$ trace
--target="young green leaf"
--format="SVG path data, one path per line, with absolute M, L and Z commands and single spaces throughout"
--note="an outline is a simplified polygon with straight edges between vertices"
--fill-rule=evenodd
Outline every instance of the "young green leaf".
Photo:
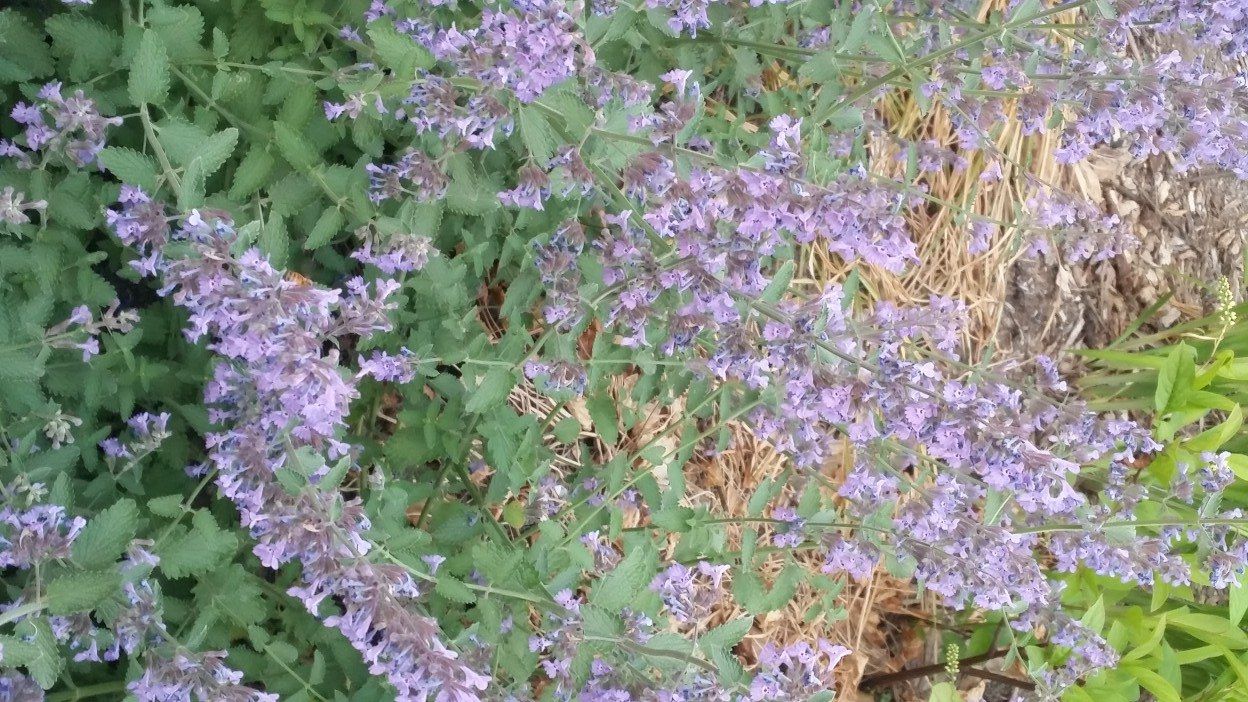
M 146 30 L 141 39 L 130 70 L 128 86 L 131 101 L 135 104 L 161 104 L 167 98 L 170 86 L 170 73 L 169 58 L 165 47 L 159 36 L 153 30 Z
M 150 193 L 155 192 L 158 168 L 154 160 L 150 157 L 135 150 L 124 147 L 107 147 L 101 151 L 98 157 L 101 165 L 123 183 L 139 187 Z
M 92 517 L 74 542 L 72 548 L 72 556 L 75 563 L 87 569 L 99 568 L 114 562 L 124 553 L 136 535 L 139 519 L 138 507 L 132 499 L 124 498 Z

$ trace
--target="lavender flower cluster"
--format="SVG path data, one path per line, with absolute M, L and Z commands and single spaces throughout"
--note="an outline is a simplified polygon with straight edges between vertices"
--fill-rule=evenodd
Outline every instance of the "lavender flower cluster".
M 37 94 L 37 101 L 33 103 L 19 102 L 11 109 L 10 117 L 24 128 L 21 142 L 0 139 L 0 157 L 13 158 L 21 168 L 31 168 L 42 165 L 55 156 L 61 156 L 74 166 L 81 168 L 93 164 L 106 142 L 106 133 L 109 128 L 123 124 L 121 117 L 105 117 L 100 114 L 95 101 L 87 98 L 82 90 L 77 90 L 68 99 L 62 95 L 62 83 L 52 82 L 42 87 Z
M 302 567 L 302 582 L 288 591 L 329 626 L 336 628 L 362 653 L 372 674 L 386 677 L 402 700 L 476 700 L 489 679 L 465 666 L 443 642 L 437 623 L 414 609 L 422 593 L 404 566 L 370 560 L 369 522 L 358 500 L 347 500 L 337 491 L 310 488 L 292 495 L 278 481 L 276 474 L 311 453 L 335 460 L 351 457 L 351 447 L 339 439 L 351 400 L 357 396 L 351 377 L 342 373 L 337 349 L 325 350 L 325 342 L 350 335 L 363 336 L 390 327 L 386 315 L 399 284 L 383 279 L 370 284 L 359 278 L 348 280 L 345 291 L 326 289 L 285 277 L 254 248 L 236 256 L 230 248 L 237 234 L 223 213 L 191 211 L 174 230 L 160 217 L 147 217 L 154 204 L 143 192 L 130 189 L 110 216 L 120 240 L 139 249 L 163 282 L 163 292 L 191 314 L 186 334 L 192 341 L 208 337 L 208 347 L 221 358 L 204 393 L 213 422 L 223 429 L 207 439 L 219 491 L 238 507 L 243 523 L 256 542 L 254 553 L 267 568 L 297 561 Z M 395 359 L 372 358 L 363 368 L 386 379 L 404 371 L 393 369 Z M 163 252 L 172 241 L 192 245 L 192 256 L 171 258 Z M 153 673 L 156 681 L 181 667 Z M 221 677 L 214 672 L 197 669 L 197 676 Z M 320 470 L 311 476 L 315 482 L 325 475 Z
M 499 200 L 509 207 L 546 211 L 552 198 L 596 198 L 598 234 L 590 239 L 583 219 L 567 220 L 535 247 L 534 259 L 546 288 L 543 319 L 556 330 L 575 333 L 596 312 L 586 301 L 592 284 L 580 263 L 592 255 L 607 291 L 602 319 L 619 344 L 687 360 L 691 369 L 733 386 L 778 398 L 749 417 L 753 429 L 810 472 L 826 462 L 835 438 L 848 438 L 858 462 L 839 492 L 850 515 L 865 521 L 902 500 L 888 534 L 827 534 L 825 571 L 866 578 L 885 552 L 913 563 L 917 579 L 951 606 L 1006 611 L 1022 631 L 1043 626 L 1077 653 L 1048 683 L 1059 687 L 1113 661 L 1112 648 L 1059 611 L 1060 586 L 1041 565 L 1047 559 L 1148 585 L 1158 575 L 1170 583 L 1190 580 L 1177 532 L 1125 542 L 1097 524 L 1131 520 L 1139 498 L 1123 480 L 1124 466 L 1159 447 L 1132 423 L 1104 421 L 1077 404 L 1049 399 L 1057 384 L 1020 390 L 1016 383 L 978 377 L 956 358 L 959 303 L 935 297 L 927 308 L 901 309 L 883 304 L 867 315 L 851 315 L 842 291 L 834 285 L 815 299 L 769 303 L 761 298 L 774 281 L 766 261 L 793 244 L 822 246 L 844 260 L 901 272 L 918 259 L 902 213 L 924 202 L 923 195 L 875 178 L 860 165 L 816 181 L 803 148 L 802 121 L 784 114 L 771 120 L 770 142 L 747 164 L 723 167 L 689 128 L 703 110 L 701 89 L 687 69 L 667 72 L 671 96 L 650 110 L 649 87 L 602 70 L 564 15 L 519 2 L 511 13 L 486 12 L 479 30 L 443 28 L 424 18 L 395 20 L 453 73 L 479 83 L 466 103 L 446 78 L 425 74 L 412 83 L 412 99 L 393 116 L 412 121 L 418 134 L 458 135 L 472 148 L 493 147 L 494 125 L 510 124 L 508 102 L 532 104 L 561 80 L 580 79 L 587 104 L 628 109 L 627 133 L 612 132 L 600 112 L 591 134 L 597 138 L 642 146 L 611 183 L 588 167 L 581 148 L 565 150 L 549 164 L 526 164 Z M 969 151 L 984 150 L 990 158 L 982 182 L 1003 178 L 989 129 L 1007 120 L 1007 100 L 1028 134 L 1044 128 L 1058 112 L 1068 119 L 1059 158 L 1066 163 L 1086 158 L 1093 146 L 1127 138 L 1137 155 L 1179 152 L 1181 167 L 1207 164 L 1242 172 L 1245 103 L 1241 79 L 1170 54 L 1145 67 L 1114 54 L 1061 53 L 1045 31 L 1025 29 L 1019 33 L 1040 47 L 1037 62 L 1004 46 L 990 46 L 980 71 L 958 70 L 972 59 L 962 50 L 934 70 L 922 93 L 949 108 L 962 153 L 925 143 L 914 144 L 920 174 L 965 169 Z M 1028 204 L 1032 254 L 1047 253 L 1056 241 L 1071 260 L 1107 260 L 1132 241 L 1120 222 L 1038 182 Z M 439 158 L 414 150 L 395 165 L 372 166 L 374 200 L 440 197 L 447 183 Z M 1197 24 L 1197 2 L 1173 15 L 1159 5 L 1121 7 L 1120 18 L 1092 25 L 1112 41 L 1132 22 Z M 1224 530 L 1201 529 L 1206 566 L 1237 575 L 1245 570 L 1244 549 Z M 553 390 L 583 391 L 586 373 L 573 360 L 530 360 L 525 372 Z M 779 504 L 772 513 L 777 547 L 803 544 L 810 531 L 791 507 Z M 1241 49 L 1232 37 L 1240 16 L 1231 10 L 1201 42 L 1234 57 Z M 704 3 L 676 7 L 670 28 L 691 33 L 710 26 Z M 1106 501 L 1091 500 L 1072 483 L 1090 465 L 1110 475 Z M 985 251 L 998 226 L 991 221 L 975 221 L 971 246 Z M 547 47 L 557 59 L 540 71 L 530 71 L 528 45 Z M 673 589 L 691 575 L 685 572 L 660 585 L 666 602 L 684 612 Z M 1051 525 L 1090 524 L 1094 528 L 1044 535 Z M 982 505 L 1003 495 L 1005 507 L 989 512 Z M 933 32 L 924 36 L 929 52 L 944 38 Z M 867 65 L 864 77 L 880 77 L 887 68 Z M 971 35 L 975 27 L 954 29 L 954 41 Z

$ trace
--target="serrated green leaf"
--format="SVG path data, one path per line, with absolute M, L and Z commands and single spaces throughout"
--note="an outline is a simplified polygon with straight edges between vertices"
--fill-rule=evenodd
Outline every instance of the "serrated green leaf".
M 160 558 L 160 569 L 171 578 L 175 578 L 206 573 L 220 566 L 223 562 L 234 554 L 238 547 L 237 536 L 220 528 L 211 513 L 201 510 L 194 513 L 191 529 L 181 528 L 159 548 L 157 554 Z
M 263 224 L 258 241 L 261 250 L 275 268 L 284 268 L 289 258 L 290 250 L 290 239 L 285 219 L 277 214 L 273 214 Z
M 115 570 L 94 570 L 69 573 L 61 576 L 49 583 L 46 589 L 46 597 L 49 613 L 61 615 L 92 610 L 106 598 L 119 591 L 120 585 L 120 574 Z
M 5 9 L 0 12 L 0 46 L 5 47 L 0 53 L 0 81 L 26 81 L 45 76 L 52 72 L 53 66 L 52 58 L 42 32 L 37 30 L 23 15 L 14 10 Z
M 151 8 L 147 15 L 148 22 L 167 48 L 171 59 L 178 63 L 202 58 L 208 54 L 200 44 L 204 29 L 204 19 L 198 8 L 191 4 L 171 5 L 158 4 Z
M 556 146 L 556 137 L 545 115 L 538 108 L 531 106 L 522 106 L 518 112 L 518 122 L 523 143 L 531 156 L 541 164 L 546 164 L 552 159 Z
M 434 590 L 440 595 L 455 602 L 463 604 L 470 604 L 476 601 L 476 596 L 460 581 L 448 575 L 439 575 Z
M 123 183 L 139 187 L 149 193 L 155 192 L 158 168 L 153 159 L 135 150 L 124 147 L 107 147 L 100 152 L 99 159 L 101 165 Z
M 237 143 L 239 133 L 236 128 L 228 128 L 211 136 L 201 144 L 192 160 L 202 161 L 202 169 L 206 177 L 213 175 L 232 155 Z
M 714 649 L 729 650 L 741 641 L 753 626 L 754 618 L 747 616 L 731 620 L 709 630 L 698 639 L 698 647 L 709 654 Z
M 147 503 L 147 507 L 152 513 L 162 517 L 173 518 L 179 517 L 183 511 L 182 505 L 183 499 L 182 495 L 176 494 L 173 494 L 151 499 Z
M 86 569 L 99 568 L 114 562 L 124 553 L 137 533 L 139 514 L 136 503 L 132 499 L 124 498 L 95 515 L 82 530 L 72 546 L 72 555 L 74 562 Z
M 634 601 L 653 578 L 657 570 L 657 552 L 649 543 L 643 546 L 634 547 L 614 569 L 594 584 L 590 597 L 591 603 L 609 612 L 617 612 Z
M 146 30 L 141 39 L 130 70 L 128 88 L 131 101 L 136 105 L 145 103 L 162 104 L 168 95 L 170 84 L 170 72 L 169 59 L 165 45 L 153 30 Z
M 585 405 L 594 424 L 594 429 L 607 445 L 613 445 L 619 440 L 617 411 L 614 401 L 603 392 L 591 398 Z
M 449 161 L 448 171 L 451 176 L 451 183 L 446 196 L 446 207 L 453 211 L 469 215 L 483 215 L 499 207 L 497 192 L 476 170 L 469 159 L 462 154 L 458 154 Z
M 47 212 L 51 219 L 67 227 L 85 231 L 94 227 L 99 210 L 95 205 L 90 181 L 85 173 L 79 173 L 70 176 L 57 185 L 47 198 L 48 205 Z
M 318 163 L 320 159 L 319 155 L 307 140 L 294 128 L 286 124 L 279 122 L 274 124 L 274 142 L 279 152 L 287 162 L 298 169 L 306 170 L 310 169 Z
M 329 243 L 342 229 L 345 219 L 339 207 L 334 206 L 325 209 L 320 216 L 305 240 L 303 246 L 304 250 L 315 250 Z
M 241 201 L 269 183 L 276 159 L 260 145 L 254 145 L 240 163 L 234 174 L 232 184 L 228 194 L 229 198 L 235 201 Z
M 197 156 L 201 147 L 210 138 L 210 133 L 197 124 L 178 117 L 169 117 L 159 122 L 156 127 L 159 139 L 173 164 L 179 166 L 186 166 Z
M 465 411 L 472 413 L 481 413 L 503 403 L 516 383 L 515 373 L 510 368 L 499 366 L 490 369 L 483 377 L 479 385 L 473 389 L 465 406 Z
M 57 641 L 48 623 L 45 619 L 23 621 L 17 628 L 18 635 L 24 642 L 33 647 L 33 653 L 24 664 L 32 679 L 44 689 L 50 689 L 56 682 L 65 664 L 65 660 L 61 655 Z
M 15 350 L 11 351 L 0 350 L 0 380 L 9 381 L 33 381 L 43 376 L 45 371 L 44 361 L 42 357 Z
M 798 70 L 799 75 L 815 83 L 828 83 L 839 79 L 843 71 L 840 60 L 835 56 L 838 52 L 834 49 L 827 49 L 816 54 L 807 60 Z
M 433 65 L 433 58 L 426 49 L 415 42 L 410 36 L 400 33 L 390 25 L 378 23 L 368 29 L 368 35 L 382 65 L 392 70 L 397 75 L 409 80 L 414 76 L 416 68 L 427 68 Z
M 194 159 L 186 166 L 180 179 L 177 200 L 180 211 L 187 212 L 200 206 L 204 200 L 207 176 L 206 165 L 202 160 Z
M 230 48 L 228 37 L 222 30 L 214 26 L 213 30 L 212 51 L 214 57 L 218 59 L 223 59 L 228 56 Z
M 57 54 L 69 58 L 68 77 L 77 80 L 85 80 L 101 74 L 105 69 L 113 65 L 119 50 L 121 38 L 118 34 L 86 16 L 78 14 L 57 14 L 46 21 L 45 28 L 53 40 L 53 47 Z
M 291 172 L 276 183 L 269 187 L 268 193 L 272 204 L 272 211 L 276 214 L 284 216 L 294 216 L 317 200 L 321 191 L 313 181 L 304 174 L 296 172 Z

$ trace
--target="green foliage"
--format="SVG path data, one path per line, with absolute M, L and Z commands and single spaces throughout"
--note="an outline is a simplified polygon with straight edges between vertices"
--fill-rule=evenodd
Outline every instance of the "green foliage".
M 1146 485 L 1163 487 L 1176 477 L 1180 466 L 1201 466 L 1205 452 L 1229 452 L 1229 464 L 1238 478 L 1215 507 L 1220 510 L 1248 508 L 1248 454 L 1248 433 L 1244 432 L 1242 403 L 1248 398 L 1244 361 L 1238 356 L 1248 352 L 1248 326 L 1241 323 L 1224 326 L 1224 315 L 1215 315 L 1150 334 L 1126 335 L 1108 348 L 1081 352 L 1095 368 L 1079 380 L 1085 394 L 1105 408 L 1130 409 L 1151 415 L 1154 435 L 1165 447 L 1144 469 L 1140 478 Z M 1089 681 L 1083 691 L 1069 693 L 1066 699 L 1135 699 L 1131 690 L 1144 690 L 1158 700 L 1217 699 L 1230 688 L 1248 684 L 1248 667 L 1245 662 L 1248 640 L 1241 625 L 1248 603 L 1243 582 L 1232 586 L 1225 597 L 1206 602 L 1202 594 L 1209 575 L 1196 571 L 1191 586 L 1154 585 L 1152 595 L 1125 584 L 1078 575 L 1066 600 L 1077 607 L 1094 600 L 1113 624 L 1109 638 L 1122 655 L 1122 665 Z M 1161 520 L 1179 524 L 1202 517 L 1193 509 Z M 1157 505 L 1158 516 L 1170 510 Z M 1132 327 L 1139 330 L 1147 317 Z M 1213 506 L 1199 506 L 1202 513 Z

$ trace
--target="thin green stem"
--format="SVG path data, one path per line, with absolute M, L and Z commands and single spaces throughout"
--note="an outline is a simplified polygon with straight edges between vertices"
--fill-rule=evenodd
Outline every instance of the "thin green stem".
M 139 107 L 139 115 L 146 139 L 150 144 L 166 179 L 177 193 L 181 191 L 180 181 L 170 160 L 156 134 L 150 115 L 147 104 L 143 103 Z
M 124 681 L 112 681 L 74 688 L 69 690 L 51 693 L 46 696 L 46 702 L 72 702 L 124 691 L 128 684 Z
M 9 610 L 0 614 L 0 627 L 20 619 L 40 612 L 47 607 L 47 603 L 37 599 L 36 601 L 24 604 Z

